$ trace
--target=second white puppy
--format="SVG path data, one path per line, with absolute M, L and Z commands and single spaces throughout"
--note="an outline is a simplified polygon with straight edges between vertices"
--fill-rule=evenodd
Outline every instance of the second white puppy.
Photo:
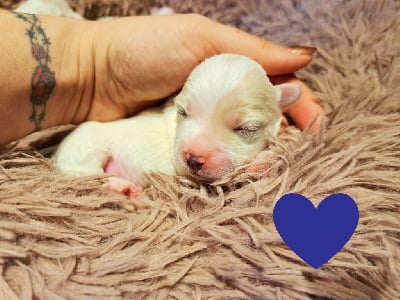
M 282 117 L 279 105 L 287 105 L 296 101 L 302 92 L 297 84 L 286 84 L 275 86 L 271 84 L 263 68 L 255 61 L 243 56 L 232 54 L 221 54 L 208 59 L 203 62 L 193 70 L 181 91 L 173 101 L 169 101 L 162 107 L 147 110 L 131 118 L 107 123 L 89 122 L 82 124 L 61 143 L 54 157 L 57 169 L 63 173 L 74 176 L 92 175 L 107 173 L 114 175 L 107 184 L 108 188 L 117 192 L 135 196 L 140 189 L 137 185 L 144 185 L 140 175 L 147 171 L 157 171 L 172 175 L 185 175 L 199 181 L 208 182 L 218 179 L 238 166 L 253 159 L 267 144 L 270 138 L 277 135 Z

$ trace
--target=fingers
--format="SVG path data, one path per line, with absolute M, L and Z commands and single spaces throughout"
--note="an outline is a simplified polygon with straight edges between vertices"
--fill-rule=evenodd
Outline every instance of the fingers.
M 259 62 L 265 69 L 269 75 L 277 75 L 293 73 L 307 65 L 310 61 L 316 48 L 308 47 L 300 47 L 288 48 L 274 43 L 247 33 L 241 30 L 212 21 L 208 19 L 201 28 L 203 31 L 204 37 L 213 47 L 216 53 L 234 53 L 247 56 Z
M 300 85 L 302 89 L 302 94 L 299 100 L 292 105 L 288 107 L 285 111 L 293 121 L 297 127 L 303 130 L 307 128 L 314 119 L 316 120 L 310 129 L 310 133 L 315 133 L 318 129 L 320 125 L 322 117 L 325 115 L 319 103 L 318 99 L 308 87 L 303 82 L 299 80 L 292 74 L 290 75 L 270 77 L 273 84 L 278 84 L 290 82 L 295 83 Z

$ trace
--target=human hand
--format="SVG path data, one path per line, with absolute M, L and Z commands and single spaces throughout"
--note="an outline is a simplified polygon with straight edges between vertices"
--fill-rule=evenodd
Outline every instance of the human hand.
M 293 73 L 310 63 L 312 49 L 303 48 L 290 49 L 251 35 L 237 29 L 217 23 L 199 15 L 171 15 L 173 16 L 130 17 L 95 23 L 96 30 L 93 39 L 94 79 L 92 97 L 87 102 L 83 102 L 83 109 L 87 110 L 87 120 L 109 121 L 129 116 L 170 95 L 181 87 L 192 70 L 205 59 L 218 53 L 237 53 L 253 58 L 263 66 L 274 83 L 280 83 L 288 81 L 296 81 L 301 84 L 303 92 L 299 101 L 286 111 L 298 127 L 303 130 L 317 115 L 318 117 L 310 132 L 315 131 L 319 126 L 323 112 L 315 97 L 308 88 L 294 77 Z

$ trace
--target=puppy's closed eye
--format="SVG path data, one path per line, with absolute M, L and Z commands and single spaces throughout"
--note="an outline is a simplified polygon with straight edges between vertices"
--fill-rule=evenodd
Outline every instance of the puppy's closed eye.
M 233 129 L 235 132 L 235 133 L 244 138 L 249 139 L 253 138 L 260 130 L 261 129 L 261 125 L 241 125 Z
M 183 107 L 179 106 L 177 106 L 177 112 L 178 116 L 184 119 L 188 117 L 188 115 L 186 111 Z

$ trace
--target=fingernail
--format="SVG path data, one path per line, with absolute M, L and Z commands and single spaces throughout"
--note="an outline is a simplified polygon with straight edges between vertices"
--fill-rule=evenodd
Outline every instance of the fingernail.
M 296 55 L 307 55 L 311 56 L 312 55 L 316 52 L 317 48 L 313 47 L 303 46 L 291 46 L 293 47 L 289 47 L 290 52 Z

